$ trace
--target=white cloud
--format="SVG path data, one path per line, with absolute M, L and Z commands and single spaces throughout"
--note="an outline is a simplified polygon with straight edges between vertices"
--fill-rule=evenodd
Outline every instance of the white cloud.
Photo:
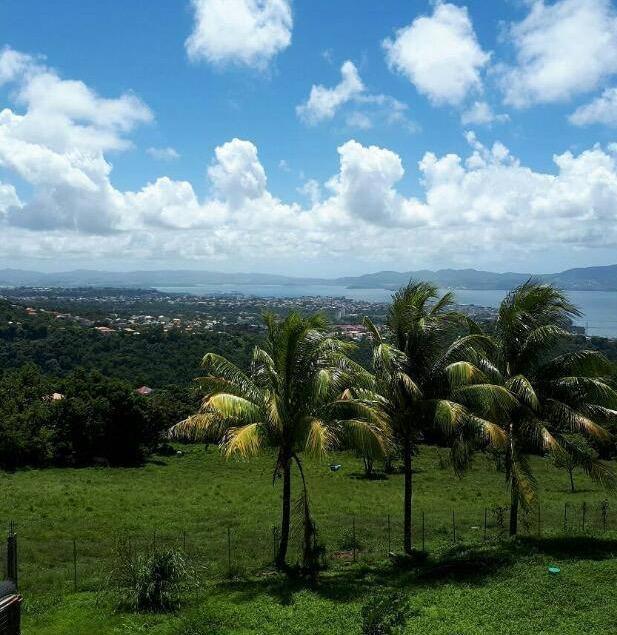
M 309 179 L 300 187 L 297 190 L 299 193 L 307 197 L 313 208 L 321 202 L 322 195 L 321 186 L 317 180 L 313 179 Z
M 370 117 L 366 113 L 358 111 L 353 111 L 347 115 L 346 119 L 346 123 L 349 127 L 358 129 L 363 130 L 367 130 L 373 128 L 373 123 Z
M 151 157 L 157 160 L 166 161 L 172 161 L 176 160 L 180 158 L 180 154 L 172 147 L 165 147 L 161 148 L 153 147 L 149 147 L 146 151 Z
M 480 90 L 482 85 L 480 74 L 482 68 L 489 62 L 490 55 L 483 51 L 478 41 L 466 7 L 459 7 L 449 3 L 437 2 L 433 14 L 416 18 L 412 24 L 397 31 L 394 40 L 386 39 L 383 43 L 390 68 L 406 76 L 415 86 L 419 92 L 425 95 L 435 104 L 460 104 L 470 92 Z
M 21 207 L 21 202 L 14 187 L 14 186 L 0 182 L 0 220 L 6 214 L 9 209 Z
M 570 115 L 569 120 L 572 124 L 579 126 L 583 126 L 595 124 L 602 124 L 615 127 L 617 124 L 617 88 L 611 88 L 605 90 L 601 95 L 589 103 L 579 107 Z
M 195 17 L 194 30 L 186 41 L 186 50 L 190 59 L 194 61 L 205 60 L 215 65 L 236 64 L 264 70 L 275 56 L 290 45 L 292 32 L 292 14 L 290 0 L 192 0 Z
M 542 173 L 522 164 L 499 141 L 486 148 L 472 132 L 466 135 L 471 149 L 467 155 L 427 153 L 407 176 L 400 156 L 391 150 L 350 140 L 338 148 L 340 168 L 325 184 L 309 180 L 300 188 L 306 203 L 284 202 L 271 192 L 256 146 L 248 140 L 234 139 L 217 147 L 207 173 L 210 193 L 198 198 L 192 183 L 163 176 L 133 191 L 122 191 L 112 184 L 112 165 L 105 154 L 130 147 L 129 132 L 139 123 L 151 120 L 150 111 L 140 101 L 139 116 L 125 108 L 124 98 L 102 99 L 82 83 L 76 91 L 48 69 L 32 65 L 13 76 L 16 111 L 6 107 L 0 115 L 0 228 L 4 239 L 0 245 L 0 258 L 20 257 L 77 259 L 116 258 L 173 262 L 205 259 L 253 269 L 334 260 L 418 262 L 442 253 L 449 263 L 471 260 L 476 253 L 499 254 L 500 259 L 537 250 L 617 248 L 617 154 L 614 147 L 595 146 L 576 155 L 568 151 L 554 157 L 554 171 Z M 56 76 L 48 85 L 53 94 L 42 94 L 29 88 L 41 74 Z M 34 115 L 44 111 L 61 124 L 52 134 Z M 66 103 L 68 93 L 75 95 L 76 103 Z M 94 114 L 99 99 L 102 111 Z
M 236 138 L 215 149 L 216 160 L 208 169 L 208 175 L 213 185 L 216 195 L 234 207 L 241 207 L 247 200 L 256 199 L 262 196 L 266 190 L 266 176 L 265 171 L 257 156 L 257 148 L 249 141 L 240 140 Z
M 345 120 L 347 127 L 363 130 L 367 130 L 378 124 L 397 125 L 408 132 L 418 132 L 419 126 L 407 117 L 407 105 L 392 97 L 381 94 L 373 94 L 367 91 L 355 65 L 349 59 L 341 67 L 341 81 L 334 88 L 327 88 L 321 85 L 313 85 L 309 97 L 306 102 L 296 107 L 297 114 L 307 124 L 314 125 L 333 118 L 339 110 L 349 103 L 353 103 L 358 108 L 347 114 Z
M 341 106 L 365 91 L 365 87 L 359 75 L 356 66 L 348 60 L 343 63 L 341 70 L 341 82 L 333 88 L 327 88 L 321 85 L 313 85 L 308 100 L 296 108 L 298 116 L 310 124 L 316 124 L 325 120 L 332 119 Z
M 472 106 L 461 115 L 461 122 L 464 126 L 471 125 L 485 125 L 489 126 L 495 123 L 504 123 L 510 120 L 508 114 L 496 114 L 488 103 L 483 101 L 477 101 L 472 104 Z
M 526 107 L 536 103 L 549 103 L 567 100 L 577 94 L 593 90 L 607 77 L 617 72 L 617 16 L 610 0 L 560 0 L 552 4 L 547 4 L 541 0 L 534 0 L 528 15 L 524 20 L 510 27 L 509 36 L 515 47 L 517 62 L 514 67 L 501 67 L 501 81 L 506 103 L 519 108 Z

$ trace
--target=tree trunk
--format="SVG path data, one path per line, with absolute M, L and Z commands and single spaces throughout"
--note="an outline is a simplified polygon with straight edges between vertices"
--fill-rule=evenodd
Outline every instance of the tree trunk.
M 573 478 L 573 471 L 571 468 L 569 471 L 569 475 L 571 488 L 571 492 L 574 493 L 575 491 L 575 486 Z
M 413 546 L 412 525 L 412 458 L 411 445 L 410 441 L 406 439 L 403 446 L 404 472 L 404 550 L 406 554 L 411 554 Z
M 283 467 L 283 493 L 282 508 L 281 533 L 278 551 L 275 564 L 277 568 L 282 569 L 286 568 L 286 559 L 289 541 L 291 514 L 291 459 L 286 457 Z
M 516 536 L 517 532 L 518 522 L 518 516 L 519 498 L 518 493 L 512 483 L 511 496 L 510 514 L 509 525 L 509 536 Z

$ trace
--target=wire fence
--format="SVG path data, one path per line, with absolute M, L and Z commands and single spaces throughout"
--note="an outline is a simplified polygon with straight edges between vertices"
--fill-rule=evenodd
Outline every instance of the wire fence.
M 129 529 L 107 532 L 96 526 L 82 527 L 77 531 L 41 520 L 18 523 L 15 528 L 19 541 L 19 577 L 22 591 L 34 593 L 98 590 L 110 573 L 118 541 L 126 540 L 134 551 L 173 548 L 183 550 L 199 578 L 210 580 L 256 574 L 268 569 L 274 561 L 280 533 L 276 524 L 257 529 L 240 521 L 226 526 L 208 524 L 172 532 Z M 323 559 L 332 567 L 354 562 L 369 563 L 383 562 L 390 554 L 402 551 L 403 520 L 400 514 L 367 517 L 342 514 L 338 517 L 329 515 L 327 521 L 316 515 L 317 543 L 323 546 Z M 477 545 L 506 539 L 509 531 L 509 508 L 503 504 L 490 507 L 475 507 L 429 510 L 415 509 L 413 517 L 413 540 L 415 548 L 431 552 L 438 551 L 456 544 Z M 617 507 L 611 508 L 607 500 L 590 504 L 586 502 L 537 507 L 519 513 L 519 534 L 523 536 L 554 537 L 561 536 L 617 537 Z M 300 562 L 302 557 L 302 526 L 294 522 L 288 556 L 290 563 Z M 6 574 L 6 545 L 2 544 L 2 557 Z

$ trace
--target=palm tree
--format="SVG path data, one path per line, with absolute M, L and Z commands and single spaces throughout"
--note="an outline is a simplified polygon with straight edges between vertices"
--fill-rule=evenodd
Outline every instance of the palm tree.
M 599 352 L 587 350 L 559 353 L 558 346 L 570 336 L 566 329 L 572 317 L 581 315 L 564 293 L 549 285 L 528 281 L 508 294 L 500 306 L 494 334 L 494 365 L 484 369 L 494 383 L 505 386 L 517 400 L 517 405 L 500 421 L 507 438 L 505 456 L 506 480 L 511 492 L 509 535 L 516 535 L 519 503 L 527 508 L 535 499 L 537 486 L 527 455 L 529 451 L 548 453 L 561 462 L 574 461 L 594 480 L 611 488 L 615 483 L 615 475 L 591 453 L 582 451 L 580 445 L 571 440 L 570 433 L 577 433 L 597 442 L 605 442 L 610 436 L 603 425 L 617 421 L 617 393 L 606 381 L 612 370 L 610 362 Z
M 473 445 L 481 439 L 497 446 L 506 440 L 500 427 L 473 413 L 474 403 L 479 400 L 483 403 L 508 403 L 512 399 L 505 389 L 486 382 L 483 372 L 466 358 L 476 357 L 475 348 L 486 336 L 473 333 L 457 338 L 457 332 L 468 322 L 463 316 L 452 311 L 453 295 L 448 292 L 439 298 L 436 286 L 422 282 L 411 282 L 395 294 L 387 319 L 388 338 L 384 337 L 369 319 L 365 317 L 365 324 L 372 338 L 374 375 L 367 381 L 365 375 L 357 379 L 366 382 L 352 391 L 355 398 L 378 412 L 391 430 L 394 441 L 401 447 L 404 471 L 404 551 L 410 555 L 413 550 L 412 522 L 413 476 L 412 464 L 415 447 L 429 429 L 438 428 L 450 439 L 453 468 L 459 473 L 468 465 Z
M 383 452 L 386 437 L 378 418 L 354 417 L 355 407 L 341 396 L 356 372 L 365 372 L 346 355 L 353 345 L 334 338 L 328 333 L 326 320 L 321 316 L 302 317 L 297 313 L 290 313 L 284 320 L 267 313 L 264 317 L 266 329 L 265 345 L 254 349 L 251 372 L 247 374 L 223 357 L 208 352 L 202 364 L 208 373 L 201 381 L 205 395 L 200 411 L 172 428 L 172 436 L 195 439 L 207 437 L 219 439 L 225 456 L 251 457 L 266 447 L 274 448 L 277 454 L 273 479 L 282 476 L 283 483 L 281 529 L 276 564 L 280 569 L 285 567 L 290 534 L 291 508 L 291 467 L 294 462 L 302 480 L 302 495 L 299 501 L 299 509 L 303 516 L 305 560 L 309 551 L 314 528 L 310 515 L 306 482 L 301 459 L 302 454 L 322 455 L 339 441 L 375 452 Z

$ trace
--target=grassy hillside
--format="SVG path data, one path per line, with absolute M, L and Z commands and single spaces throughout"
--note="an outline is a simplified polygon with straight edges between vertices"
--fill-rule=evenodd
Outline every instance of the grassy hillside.
M 605 533 L 600 503 L 608 496 L 580 474 L 576 477 L 578 492 L 570 494 L 568 478 L 541 459 L 532 461 L 541 484 L 541 508 L 532 510 L 523 523 L 523 540 L 515 545 L 503 540 L 499 508 L 508 502 L 502 476 L 485 457 L 478 457 L 471 472 L 460 480 L 443 467 L 436 448 L 425 448 L 418 459 L 415 526 L 419 546 L 424 512 L 425 542 L 434 559 L 422 575 L 393 573 L 387 559 L 388 549 L 400 549 L 402 476 L 393 475 L 384 480 L 368 481 L 358 478 L 362 462 L 347 453 L 331 457 L 343 469 L 332 473 L 326 463 L 308 462 L 307 473 L 320 540 L 327 546 L 330 567 L 315 590 L 260 574 L 272 559 L 272 527 L 278 520 L 279 485 L 272 486 L 273 456 L 264 456 L 250 463 L 223 461 L 215 448 L 183 447 L 184 455 L 162 458 L 138 469 L 59 469 L 23 471 L 0 476 L 2 522 L 16 520 L 20 547 L 21 588 L 26 598 L 25 634 L 132 633 L 359 633 L 359 608 L 367 591 L 381 585 L 407 588 L 419 615 L 411 620 L 408 632 L 459 633 L 576 633 L 585 623 L 585 633 L 616 632 L 617 602 L 607 603 L 617 584 L 617 541 L 617 499 L 611 496 Z M 148 616 L 116 613 L 98 594 L 116 538 L 122 534 L 133 542 L 184 545 L 203 582 L 200 591 L 189 596 L 178 615 Z M 231 536 L 231 565 L 237 580 L 228 583 L 228 528 Z M 551 561 L 562 565 L 562 575 L 552 578 L 545 571 Z M 73 538 L 77 548 L 78 593 L 74 593 Z M 351 549 L 354 528 L 359 549 L 355 563 Z M 568 539 L 562 538 L 566 502 Z M 586 536 L 580 543 L 574 536 L 583 534 L 583 502 Z M 214 621 L 219 625 L 208 630 L 204 624 Z M 484 534 L 485 508 L 487 520 L 486 541 Z

